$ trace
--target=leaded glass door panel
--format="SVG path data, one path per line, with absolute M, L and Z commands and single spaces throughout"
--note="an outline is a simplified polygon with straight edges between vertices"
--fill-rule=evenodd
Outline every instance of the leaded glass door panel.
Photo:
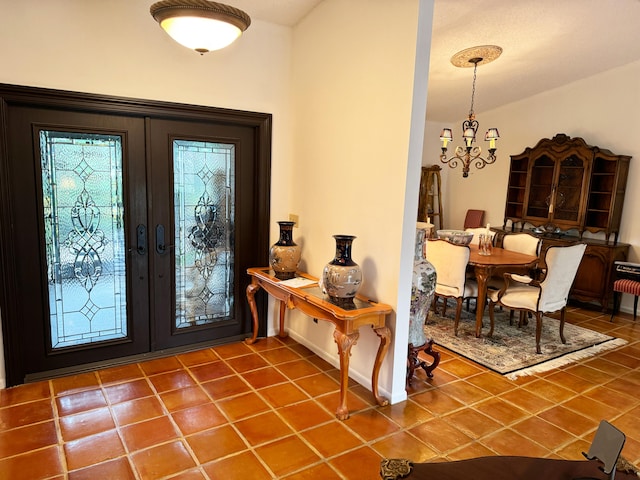
M 234 224 L 235 144 L 182 140 L 173 140 L 173 151 L 174 188 L 176 308 L 175 329 L 182 329 L 224 321 L 232 315 L 234 303 L 233 275 L 234 251 L 232 229 Z
M 123 199 L 122 137 L 117 135 L 65 132 L 42 129 L 39 133 L 41 157 L 43 215 L 48 282 L 50 350 L 54 351 L 76 346 L 84 346 L 121 340 L 130 338 L 127 317 L 126 250 L 124 238 Z

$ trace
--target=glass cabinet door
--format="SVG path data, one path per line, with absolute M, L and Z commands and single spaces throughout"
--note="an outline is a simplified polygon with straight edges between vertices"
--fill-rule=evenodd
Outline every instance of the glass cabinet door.
M 548 219 L 550 212 L 551 199 L 553 190 L 553 185 L 554 171 L 556 163 L 546 155 L 535 159 L 531 168 L 529 187 L 528 201 L 526 211 L 526 217 L 543 220 Z
M 557 185 L 553 204 L 553 218 L 555 222 L 562 223 L 574 223 L 578 222 L 581 209 L 582 191 L 586 169 L 583 160 L 574 155 L 572 155 L 560 161 L 556 185 Z

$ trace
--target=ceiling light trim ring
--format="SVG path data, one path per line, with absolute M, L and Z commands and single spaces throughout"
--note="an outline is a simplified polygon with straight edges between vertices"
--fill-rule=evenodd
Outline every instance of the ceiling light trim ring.
M 453 55 L 450 60 L 454 66 L 462 68 L 468 68 L 485 64 L 490 63 L 502 55 L 503 49 L 496 45 L 483 45 L 468 48 L 460 51 Z
M 160 23 L 168 18 L 179 16 L 191 16 L 216 19 L 232 24 L 244 32 L 251 25 L 251 18 L 243 11 L 231 6 L 215 2 L 204 0 L 164 0 L 153 4 L 150 8 L 150 12 L 154 19 Z

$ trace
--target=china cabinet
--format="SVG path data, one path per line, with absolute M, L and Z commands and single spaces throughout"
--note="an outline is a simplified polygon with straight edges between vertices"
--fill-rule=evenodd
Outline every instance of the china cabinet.
M 593 233 L 603 232 L 608 242 L 612 235 L 615 244 L 619 231 L 630 156 L 615 154 L 608 150 L 589 145 L 580 137 L 571 138 L 564 134 L 558 134 L 551 139 L 542 139 L 532 148 L 528 147 L 520 154 L 511 156 L 511 160 L 505 211 L 505 228 L 510 221 L 513 229 L 526 223 L 533 225 L 539 233 L 556 233 L 576 229 L 580 238 L 585 231 Z

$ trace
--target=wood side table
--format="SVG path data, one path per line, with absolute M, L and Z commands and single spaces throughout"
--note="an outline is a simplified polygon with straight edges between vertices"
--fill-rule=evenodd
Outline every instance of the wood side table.
M 350 351 L 359 338 L 359 328 L 364 325 L 370 325 L 380 340 L 372 372 L 372 392 L 379 406 L 388 405 L 389 401 L 378 394 L 378 378 L 380 368 L 389 347 L 390 337 L 390 330 L 386 325 L 386 316 L 393 310 L 389 305 L 378 303 L 359 295 L 350 303 L 337 305 L 324 295 L 318 285 L 317 279 L 303 272 L 297 272 L 293 280 L 279 280 L 273 271 L 265 267 L 257 267 L 246 270 L 251 277 L 251 281 L 246 290 L 247 298 L 251 309 L 253 321 L 253 336 L 244 340 L 248 344 L 256 343 L 259 322 L 255 300 L 255 293 L 261 288 L 280 302 L 279 313 L 279 336 L 283 338 L 287 336 L 284 327 L 285 309 L 297 309 L 312 318 L 330 322 L 335 327 L 333 336 L 338 348 L 340 364 L 340 396 L 336 417 L 341 420 L 348 419 L 347 397 Z

